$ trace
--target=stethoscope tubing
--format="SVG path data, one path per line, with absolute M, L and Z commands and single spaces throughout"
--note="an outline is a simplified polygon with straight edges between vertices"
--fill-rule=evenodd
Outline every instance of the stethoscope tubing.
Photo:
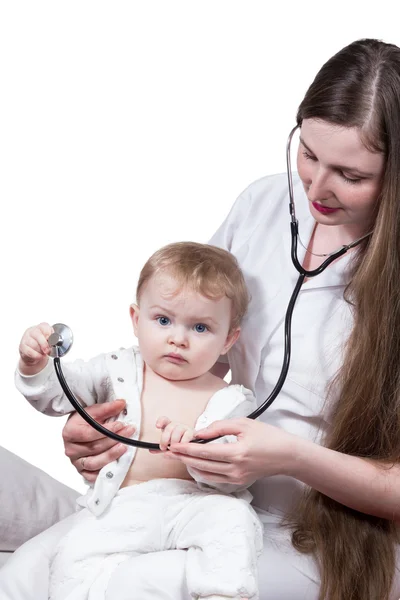
M 82 418 L 98 432 L 118 442 L 121 442 L 127 445 L 143 448 L 160 450 L 159 444 L 147 442 L 139 440 L 134 440 L 118 434 L 107 429 L 90 416 L 77 400 L 69 387 L 62 371 L 60 358 L 56 356 L 53 360 L 55 371 L 60 384 L 65 394 L 72 405 Z

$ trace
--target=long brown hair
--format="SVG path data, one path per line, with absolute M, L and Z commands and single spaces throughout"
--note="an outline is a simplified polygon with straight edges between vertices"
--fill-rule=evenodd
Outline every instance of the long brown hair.
M 323 66 L 308 90 L 297 114 L 298 125 L 308 118 L 319 119 L 346 127 L 358 127 L 367 149 L 385 153 L 385 171 L 372 234 L 354 258 L 351 280 L 345 291 L 345 298 L 353 306 L 354 324 L 346 346 L 343 364 L 330 388 L 341 390 L 332 408 L 332 426 L 324 442 L 327 447 L 342 453 L 377 460 L 388 467 L 400 461 L 400 48 L 377 40 L 365 39 L 354 42 L 340 51 Z M 292 543 L 301 552 L 314 553 L 320 567 L 321 577 L 320 600 L 389 600 L 395 569 L 395 553 L 398 540 L 395 522 L 367 515 L 347 507 L 310 488 L 294 511 Z

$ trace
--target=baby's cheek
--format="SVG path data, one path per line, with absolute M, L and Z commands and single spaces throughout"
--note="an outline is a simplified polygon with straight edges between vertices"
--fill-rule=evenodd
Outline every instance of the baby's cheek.
M 198 358 L 198 364 L 204 372 L 210 370 L 217 360 L 220 354 L 220 353 L 215 351 L 215 345 L 213 344 L 208 347 L 202 351 Z

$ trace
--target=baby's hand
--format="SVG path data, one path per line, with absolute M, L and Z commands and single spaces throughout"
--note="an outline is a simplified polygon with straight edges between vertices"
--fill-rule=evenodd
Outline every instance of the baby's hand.
M 159 443 L 161 451 L 166 451 L 171 443 L 188 442 L 194 438 L 194 429 L 180 423 L 172 422 L 168 417 L 162 416 L 156 422 L 156 427 L 162 430 L 161 438 Z
M 39 373 L 47 364 L 50 347 L 47 340 L 54 331 L 52 327 L 47 323 L 42 323 L 26 330 L 21 340 L 19 347 L 20 358 L 19 369 L 22 374 L 31 375 Z

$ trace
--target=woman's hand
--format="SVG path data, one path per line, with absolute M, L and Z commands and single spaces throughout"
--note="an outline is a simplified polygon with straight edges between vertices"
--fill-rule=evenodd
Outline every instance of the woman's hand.
M 65 425 L 62 432 L 66 454 L 70 459 L 74 467 L 90 482 L 95 481 L 101 468 L 124 454 L 126 450 L 125 445 L 103 435 L 93 428 L 77 413 L 73 413 Z M 92 417 L 109 430 L 129 438 L 135 432 L 135 427 L 126 425 L 117 421 L 110 423 L 105 423 L 109 418 L 118 416 L 124 408 L 126 403 L 122 400 L 98 404 L 85 408 Z
M 170 451 L 165 453 L 164 457 L 169 460 L 175 459 L 194 469 L 211 483 L 230 483 L 240 485 L 249 485 L 260 478 L 280 474 L 290 475 L 292 466 L 296 459 L 298 445 L 302 444 L 302 439 L 279 428 L 257 421 L 245 418 L 215 422 L 205 429 L 196 432 L 196 437 L 202 439 L 210 439 L 226 435 L 234 435 L 238 438 L 236 443 L 224 444 L 217 444 L 175 443 L 171 444 Z

